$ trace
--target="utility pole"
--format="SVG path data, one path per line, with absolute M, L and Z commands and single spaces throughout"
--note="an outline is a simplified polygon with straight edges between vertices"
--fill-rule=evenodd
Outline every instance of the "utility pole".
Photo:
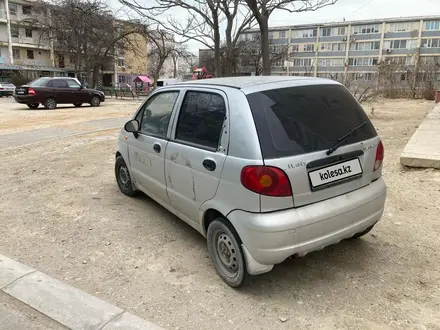
M 7 24 L 7 29 L 8 47 L 8 51 L 10 60 L 10 64 L 13 65 L 14 63 L 12 45 L 11 28 L 10 21 L 9 4 L 9 0 L 5 0 L 5 8 Z

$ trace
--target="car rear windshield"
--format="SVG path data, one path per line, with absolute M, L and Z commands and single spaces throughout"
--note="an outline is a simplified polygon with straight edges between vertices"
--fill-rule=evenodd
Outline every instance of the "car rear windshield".
M 267 90 L 247 95 L 258 134 L 264 159 L 271 159 L 292 156 L 330 149 L 340 138 L 365 121 L 366 125 L 359 129 L 346 140 L 344 144 L 350 144 L 374 138 L 377 134 L 372 124 L 360 105 L 347 89 L 340 85 L 330 84 L 326 85 L 313 85 Z
M 51 78 L 47 77 L 41 77 L 37 79 L 30 82 L 28 85 L 32 87 L 41 87 L 46 86 L 46 85 Z

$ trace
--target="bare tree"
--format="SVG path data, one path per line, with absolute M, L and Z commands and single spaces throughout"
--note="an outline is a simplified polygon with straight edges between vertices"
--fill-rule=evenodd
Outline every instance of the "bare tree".
M 161 29 L 182 37 L 181 43 L 191 40 L 197 41 L 210 48 L 214 44 L 216 75 L 220 76 L 220 46 L 221 42 L 220 31 L 220 17 L 221 13 L 219 0 L 194 0 L 190 1 L 176 0 L 156 0 L 156 4 L 150 6 L 144 5 L 140 5 L 137 0 L 118 0 L 124 5 L 147 18 L 151 22 L 156 24 Z M 187 21 L 183 22 L 173 17 L 172 11 L 179 8 L 185 9 L 188 13 Z M 164 14 L 171 14 L 164 20 Z
M 102 0 L 45 0 L 34 4 L 34 9 L 42 14 L 23 20 L 24 24 L 40 27 L 39 42 L 53 44 L 56 52 L 62 57 L 67 56 L 73 60 L 75 74 L 86 73 L 88 84 L 93 86 L 97 82 L 99 71 L 107 62 L 111 67 L 115 60 L 115 51 L 121 44 L 126 49 L 131 48 L 135 53 L 139 46 L 134 38 L 130 38 L 134 34 L 146 34 L 146 26 L 138 21 L 117 21 L 113 12 L 109 11 L 106 3 Z
M 269 28 L 268 23 L 270 15 L 277 10 L 283 10 L 292 13 L 296 13 L 308 11 L 315 11 L 326 6 L 335 4 L 338 0 L 243 0 L 247 5 L 255 17 L 260 29 L 263 69 L 262 75 L 270 75 L 271 70 L 270 61 L 270 57 Z
M 263 51 L 261 47 L 261 38 L 259 35 L 255 38 L 250 40 L 246 40 L 242 41 L 238 48 L 241 49 L 240 58 L 241 66 L 245 68 L 247 67 L 251 67 L 253 72 L 257 75 L 261 75 L 263 72 Z M 290 52 L 288 45 L 272 45 L 269 49 L 269 64 L 270 68 L 272 68 L 281 62 L 282 65 L 291 60 L 291 56 L 294 56 L 294 54 Z
M 193 55 L 187 51 L 187 49 L 180 43 L 176 43 L 173 35 L 166 31 L 159 29 L 149 32 L 149 52 L 148 56 L 149 62 L 148 66 L 150 67 L 152 77 L 154 81 L 154 86 L 157 87 L 157 83 L 161 75 L 165 75 L 168 73 L 164 71 L 164 65 L 167 60 L 171 60 L 173 64 L 172 73 L 174 79 L 177 75 L 177 61 L 180 59 L 191 58 Z

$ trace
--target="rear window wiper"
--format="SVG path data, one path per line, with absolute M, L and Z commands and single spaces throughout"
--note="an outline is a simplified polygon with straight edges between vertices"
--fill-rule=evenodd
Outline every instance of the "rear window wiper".
M 343 143 L 343 142 L 355 132 L 367 124 L 366 120 L 359 125 L 337 140 L 337 141 L 332 147 L 327 150 L 326 154 L 329 155 L 330 155 L 336 151 Z

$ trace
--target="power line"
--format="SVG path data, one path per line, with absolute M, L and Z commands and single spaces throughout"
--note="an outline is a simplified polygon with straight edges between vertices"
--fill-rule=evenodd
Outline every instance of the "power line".
M 370 4 L 374 1 L 376 0 L 371 0 L 369 1 L 365 4 L 361 6 L 357 9 L 348 15 L 350 16 L 362 9 Z

